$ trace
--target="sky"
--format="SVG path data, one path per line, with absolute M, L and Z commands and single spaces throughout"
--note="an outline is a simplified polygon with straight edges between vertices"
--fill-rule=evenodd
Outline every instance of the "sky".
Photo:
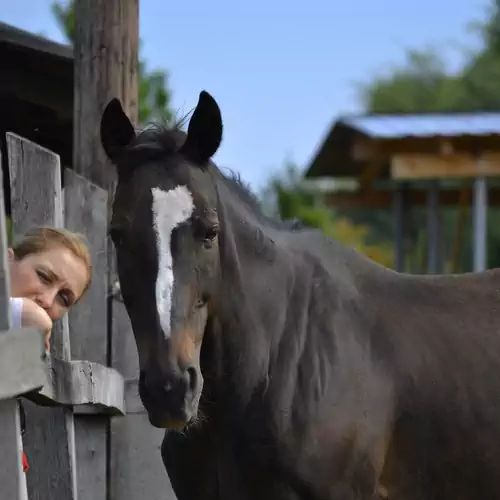
M 447 66 L 454 70 L 460 66 L 464 49 L 478 42 L 468 28 L 471 22 L 485 17 L 488 0 L 421 0 L 412 2 L 397 0 L 353 0 L 349 2 L 328 0 L 256 0 L 238 3 L 233 0 L 186 0 L 174 2 L 166 0 L 140 0 L 139 32 L 142 43 L 140 56 L 146 60 L 149 69 L 167 69 L 173 96 L 172 106 L 181 113 L 189 111 L 196 104 L 199 92 L 204 89 L 214 96 L 221 107 L 224 124 L 224 140 L 214 159 L 218 165 L 236 171 L 256 192 L 289 160 L 306 169 L 332 122 L 341 115 L 362 112 L 359 91 L 360 85 L 402 63 L 407 50 L 434 47 L 445 50 Z M 0 21 L 44 36 L 58 42 L 66 41 L 54 18 L 50 8 L 51 0 L 0 0 Z

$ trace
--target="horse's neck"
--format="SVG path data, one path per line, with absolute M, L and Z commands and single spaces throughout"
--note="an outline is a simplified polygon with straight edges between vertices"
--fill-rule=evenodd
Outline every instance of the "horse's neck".
M 279 236 L 278 231 L 260 224 L 258 215 L 254 215 L 253 208 L 247 205 L 225 184 L 219 188 L 220 197 L 219 216 L 221 220 L 222 234 L 220 244 L 222 282 L 219 288 L 220 295 L 218 299 L 217 322 L 220 331 L 218 335 L 218 360 L 223 359 L 224 386 L 232 385 L 232 393 L 237 393 L 243 405 L 247 404 L 256 388 L 266 383 L 270 361 L 274 348 L 285 327 L 289 296 L 294 285 L 294 271 L 290 256 L 276 240 Z

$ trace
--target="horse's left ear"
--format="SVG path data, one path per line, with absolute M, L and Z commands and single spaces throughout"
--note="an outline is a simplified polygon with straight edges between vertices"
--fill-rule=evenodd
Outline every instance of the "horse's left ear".
M 190 160 L 197 163 L 204 164 L 215 154 L 221 144 L 223 128 L 221 113 L 219 106 L 213 97 L 207 91 L 201 91 L 197 105 L 190 120 L 186 139 L 179 151 Z
M 100 133 L 101 143 L 106 154 L 111 161 L 115 162 L 122 149 L 130 144 L 135 137 L 135 130 L 131 122 L 125 112 L 119 99 L 113 98 L 107 105 L 102 115 L 100 125 Z

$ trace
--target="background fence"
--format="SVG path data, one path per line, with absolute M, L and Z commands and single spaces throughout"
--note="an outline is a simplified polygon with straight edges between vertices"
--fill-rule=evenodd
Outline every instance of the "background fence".
M 3 191 L 0 206 L 0 317 L 0 438 L 2 453 L 0 469 L 0 500 L 24 499 L 35 500 L 167 500 L 175 498 L 161 460 L 160 449 L 163 431 L 151 427 L 138 396 L 137 382 L 138 370 L 137 351 L 124 305 L 110 297 L 107 285 L 107 192 L 67 168 L 62 171 L 58 155 L 14 134 L 6 134 L 10 187 L 12 235 L 14 240 L 31 227 L 41 225 L 63 227 L 86 234 L 92 254 L 94 268 L 92 285 L 83 299 L 73 307 L 69 315 L 54 325 L 50 356 L 44 357 L 41 333 L 27 329 L 12 331 L 8 313 L 9 285 L 7 259 L 7 229 Z M 21 395 L 26 414 L 26 432 L 21 442 L 17 397 Z M 31 467 L 25 475 L 22 470 L 20 449 L 23 445 Z

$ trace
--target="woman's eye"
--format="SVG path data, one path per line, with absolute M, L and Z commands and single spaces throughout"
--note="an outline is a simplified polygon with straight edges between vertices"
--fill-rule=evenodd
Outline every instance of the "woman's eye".
M 69 298 L 66 294 L 62 293 L 58 295 L 61 299 L 65 307 L 68 308 L 70 306 L 70 302 Z
M 45 283 L 50 283 L 50 279 L 48 275 L 43 272 L 39 271 L 37 271 L 37 273 L 40 279 Z

